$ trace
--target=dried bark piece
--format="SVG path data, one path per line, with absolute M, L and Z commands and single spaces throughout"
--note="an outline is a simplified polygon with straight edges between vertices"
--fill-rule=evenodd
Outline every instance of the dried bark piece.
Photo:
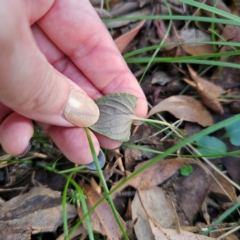
M 0 225 L 1 239 L 30 239 L 30 234 L 35 234 L 41 232 L 52 232 L 56 230 L 62 223 L 62 218 L 63 216 L 62 211 L 61 196 L 61 192 L 56 191 L 43 187 L 39 187 L 37 188 L 33 188 L 32 190 L 25 194 L 17 196 L 6 202 L 0 207 Z M 67 214 L 68 219 L 73 218 L 77 216 L 77 212 L 74 206 L 67 204 Z
M 185 96 L 183 95 L 181 96 L 173 96 L 166 99 L 162 101 L 158 104 L 152 108 L 147 117 L 149 117 L 159 112 L 166 111 L 170 112 L 173 115 L 177 118 L 187 121 L 192 122 L 196 122 L 202 126 L 204 127 L 209 126 L 213 124 L 213 120 L 212 117 L 208 111 L 201 103 L 201 102 L 189 96 Z

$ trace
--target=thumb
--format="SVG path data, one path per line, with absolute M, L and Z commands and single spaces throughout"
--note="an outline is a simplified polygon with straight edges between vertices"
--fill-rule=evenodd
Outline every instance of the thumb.
M 37 121 L 54 125 L 65 126 L 75 125 L 81 127 L 86 127 L 95 123 L 99 117 L 99 111 L 97 106 L 92 99 L 87 96 L 82 89 L 51 66 L 45 57 L 38 48 L 31 33 L 27 20 L 23 19 L 16 21 L 10 16 L 6 21 L 9 28 L 0 28 L 8 30 L 1 34 L 0 41 L 1 50 L 0 59 L 0 101 L 15 111 L 24 116 Z

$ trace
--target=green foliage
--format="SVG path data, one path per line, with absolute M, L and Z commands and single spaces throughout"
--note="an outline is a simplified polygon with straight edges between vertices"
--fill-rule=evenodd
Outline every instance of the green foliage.
M 227 152 L 227 148 L 224 142 L 215 137 L 209 136 L 202 136 L 202 137 L 197 139 L 196 142 L 198 146 L 198 151 L 203 155 L 220 154 L 226 153 Z
M 180 170 L 181 175 L 184 176 L 188 176 L 192 174 L 193 172 L 193 167 L 190 165 L 187 165 L 183 166 Z
M 234 123 L 229 125 L 225 127 L 226 131 L 226 136 L 229 137 L 230 142 L 234 145 L 236 146 L 240 146 L 240 121 L 236 121 L 238 122 L 234 122 Z

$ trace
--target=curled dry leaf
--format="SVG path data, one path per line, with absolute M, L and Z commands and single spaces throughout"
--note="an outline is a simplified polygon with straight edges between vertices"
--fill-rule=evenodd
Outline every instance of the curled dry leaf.
M 225 93 L 224 89 L 198 76 L 196 72 L 188 65 L 188 67 L 190 75 L 194 81 L 194 82 L 191 81 L 187 79 L 185 79 L 183 80 L 196 89 L 201 98 L 203 103 L 209 108 L 214 111 L 220 114 L 222 114 L 225 112 L 224 111 L 221 105 L 218 100 L 218 98 L 221 94 Z
M 152 108 L 148 115 L 148 117 L 149 117 L 159 112 L 166 111 L 170 112 L 173 115 L 177 118 L 187 121 L 192 122 L 196 122 L 202 126 L 204 127 L 209 126 L 213 124 L 213 120 L 212 117 L 208 111 L 201 103 L 201 102 L 189 96 L 185 96 L 184 95 L 180 96 L 173 96 L 166 99 L 162 101 L 158 104 Z
M 131 124 L 135 118 L 134 111 L 137 105 L 137 98 L 136 96 L 124 93 L 119 93 L 115 94 L 106 95 L 100 98 L 95 101 L 99 108 L 100 112 L 100 117 L 98 121 L 93 125 L 90 128 L 94 131 L 113 139 L 121 141 L 128 141 L 130 137 Z
M 119 228 L 113 213 L 108 202 L 105 199 L 99 206 L 94 209 L 94 210 L 90 215 L 91 224 L 94 232 L 97 232 L 102 234 L 108 237 L 108 239 L 116 240 L 121 239 L 122 235 L 122 233 L 120 229 Z M 98 193 L 90 186 L 82 182 L 80 182 L 80 186 L 84 189 L 84 193 L 87 199 L 86 201 L 88 209 L 91 209 L 102 197 L 102 195 Z M 84 215 L 82 208 L 78 209 L 79 216 L 81 219 Z M 122 220 L 120 216 L 119 217 L 121 220 L 122 224 L 125 229 L 126 230 L 124 221 Z M 84 222 L 84 227 L 86 227 L 85 223 Z
M 141 21 L 137 24 L 135 28 L 124 34 L 118 38 L 114 41 L 115 43 L 115 44 L 120 52 L 121 54 L 124 50 L 137 34 L 143 25 L 145 21 L 144 19 L 143 21 Z

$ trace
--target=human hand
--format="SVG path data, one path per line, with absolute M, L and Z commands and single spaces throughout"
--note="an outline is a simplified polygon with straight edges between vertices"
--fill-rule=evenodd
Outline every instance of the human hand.
M 0 27 L 1 31 L 0 38 L 0 142 L 5 151 L 13 155 L 20 155 L 26 151 L 33 133 L 33 127 L 32 120 L 37 121 L 41 127 L 45 130 L 68 159 L 76 163 L 85 164 L 92 162 L 92 158 L 85 132 L 84 127 L 94 124 L 98 118 L 98 109 L 92 100 L 107 94 L 122 92 L 133 94 L 138 97 L 138 105 L 135 113 L 140 117 L 145 117 L 147 110 L 145 97 L 138 83 L 128 68 L 108 32 L 88 0 L 40 0 L 36 1 L 26 0 L 7 0 L 0 5 L 0 14 L 1 18 Z M 105 148 L 110 149 L 118 147 L 121 143 L 107 138 L 96 133 L 91 133 L 96 152 L 100 151 L 100 145 Z M 77 104 L 82 104 L 80 110 L 73 106 L 77 99 Z M 69 98 L 71 104 L 69 108 Z

